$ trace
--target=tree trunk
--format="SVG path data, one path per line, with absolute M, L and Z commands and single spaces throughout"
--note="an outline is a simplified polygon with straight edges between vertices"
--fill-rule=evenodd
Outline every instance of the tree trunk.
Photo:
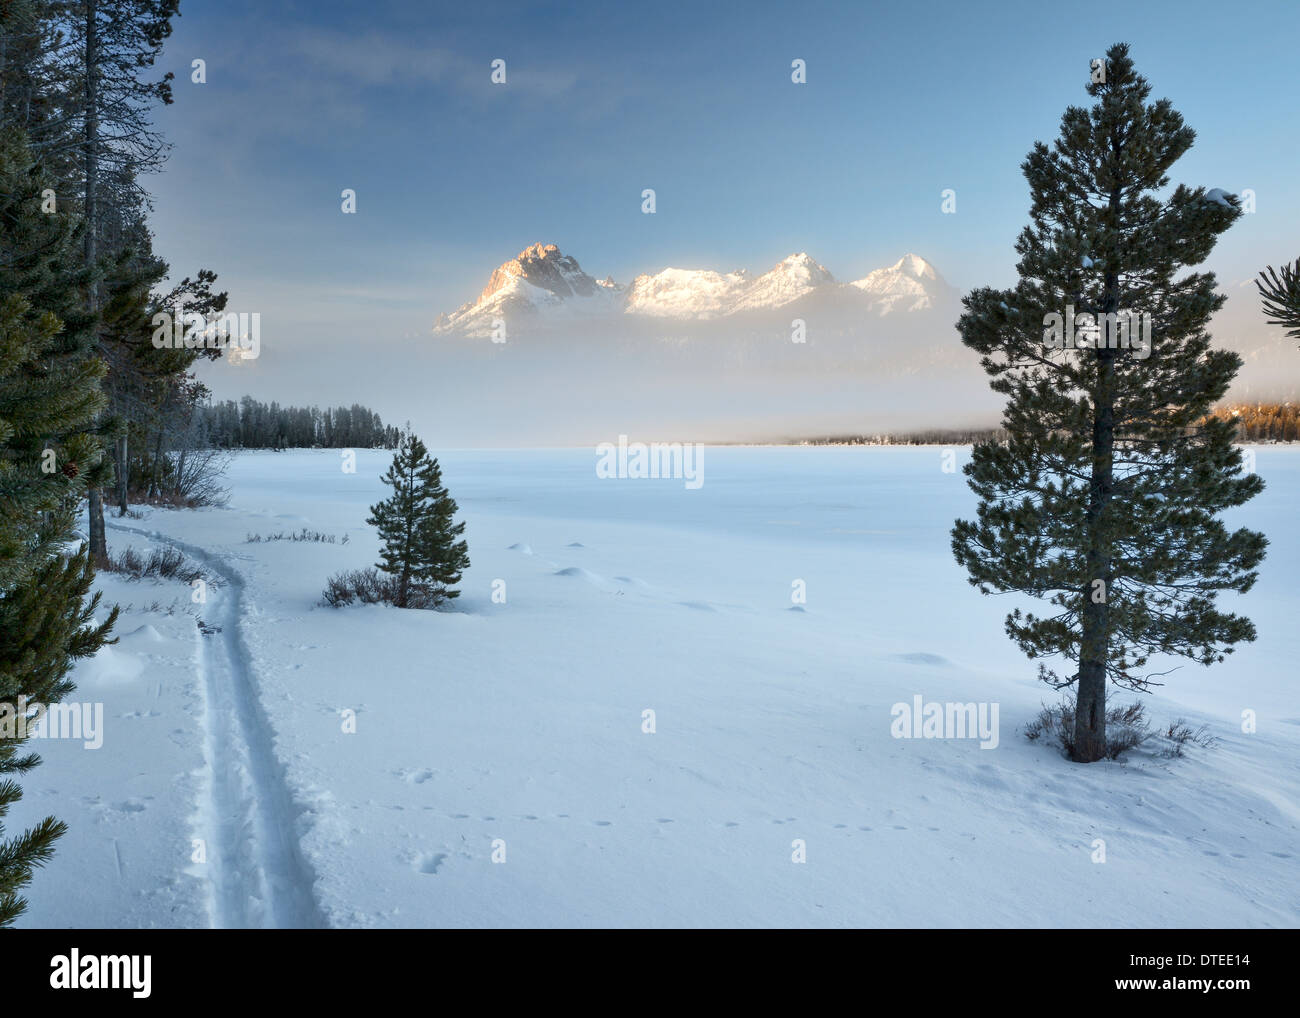
M 88 492 L 89 500 L 89 537 L 92 556 L 97 565 L 102 565 L 107 556 L 102 496 L 102 492 L 98 489 L 92 489 Z
M 1107 756 L 1106 716 L 1107 664 L 1109 653 L 1109 604 L 1111 576 L 1111 530 L 1108 518 L 1114 480 L 1113 463 L 1116 349 L 1102 341 L 1096 351 L 1099 363 L 1099 375 L 1094 406 L 1093 435 L 1093 456 L 1088 509 L 1086 515 L 1088 582 L 1085 587 L 1076 704 L 1073 759 L 1078 762 L 1094 762 Z M 1112 263 L 1106 272 L 1103 312 L 1111 315 L 1119 310 L 1119 279 Z M 1121 191 L 1111 190 L 1109 208 L 1117 225 Z M 1100 599 L 1093 596 L 1093 581 L 1103 580 Z
M 117 493 L 119 516 L 126 516 L 128 509 L 128 486 L 129 476 L 128 453 L 128 439 L 125 434 L 117 439 L 117 465 L 118 469 L 117 486 Z
M 85 86 L 84 155 L 85 194 L 84 209 L 87 227 L 84 241 L 86 266 L 93 266 L 96 255 L 96 195 L 98 170 L 97 161 L 98 102 L 97 85 L 97 0 L 86 0 L 86 35 L 84 59 Z M 91 281 L 91 302 L 95 301 L 95 282 Z
M 163 450 L 163 434 L 162 427 L 160 424 L 156 440 L 153 459 L 151 467 L 151 474 L 150 497 L 157 497 L 161 495 L 162 491 L 161 469 Z
M 84 211 L 86 222 L 84 245 L 84 256 L 87 267 L 93 269 L 96 257 L 96 196 L 98 169 L 97 134 L 98 130 L 97 57 L 97 0 L 86 0 L 86 37 L 84 59 L 85 82 L 84 157 L 85 190 Z M 89 523 L 90 551 L 98 563 L 107 557 L 102 490 L 94 489 L 89 492 Z M 97 307 L 97 285 L 92 276 L 89 286 L 88 300 L 92 313 Z
M 1100 351 L 1101 376 L 1093 426 L 1093 460 L 1089 506 L 1086 516 L 1088 543 L 1086 555 L 1090 582 L 1085 586 L 1076 707 L 1073 758 L 1079 762 L 1093 762 L 1106 756 L 1106 693 L 1109 632 L 1109 605 L 1110 555 L 1107 514 L 1113 480 L 1114 366 L 1111 351 Z M 1093 596 L 1092 579 L 1105 582 L 1100 599 Z

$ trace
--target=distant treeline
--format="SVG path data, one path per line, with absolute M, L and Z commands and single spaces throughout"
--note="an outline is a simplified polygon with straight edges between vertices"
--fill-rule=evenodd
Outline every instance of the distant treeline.
M 977 444 L 992 441 L 1005 441 L 1009 435 L 1004 428 L 986 428 L 982 429 L 941 429 L 887 434 L 830 436 L 803 440 L 797 444 L 812 445 L 955 445 Z
M 1300 441 L 1300 404 L 1288 402 L 1281 404 L 1226 404 L 1215 409 L 1214 416 L 1222 419 L 1235 418 L 1238 426 L 1237 440 L 1243 442 L 1287 442 Z M 980 429 L 934 429 L 923 431 L 866 435 L 837 435 L 800 440 L 795 444 L 812 445 L 964 445 L 1007 441 L 1008 433 L 1002 428 Z
M 339 448 L 396 448 L 400 430 L 383 424 L 378 414 L 358 404 L 347 407 L 327 408 L 282 406 L 276 402 L 265 404 L 246 396 L 237 403 L 231 400 L 196 407 L 196 421 L 206 444 L 216 448 L 238 449 Z
M 1239 440 L 1253 442 L 1281 442 L 1300 441 L 1300 404 L 1288 402 L 1283 404 L 1234 404 L 1222 406 L 1215 410 L 1215 416 L 1222 418 L 1236 418 Z

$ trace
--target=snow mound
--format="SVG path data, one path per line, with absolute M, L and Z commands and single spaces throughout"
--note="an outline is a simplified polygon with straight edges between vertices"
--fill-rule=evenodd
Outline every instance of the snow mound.
M 639 578 L 627 576 L 617 576 L 613 579 L 618 582 L 626 584 L 643 589 L 649 589 L 649 584 Z
M 910 664 L 943 667 L 951 667 L 951 662 L 941 656 L 924 652 L 915 652 L 895 655 L 891 659 Z
M 77 682 L 79 686 L 108 685 L 130 682 L 139 677 L 145 671 L 145 663 L 137 654 L 126 651 L 116 644 L 103 647 L 89 660 L 80 665 L 77 672 Z
M 604 582 L 601 577 L 587 570 L 580 567 L 567 567 L 556 571 L 553 575 L 560 576 L 581 578 L 597 584 Z
M 123 635 L 119 639 L 119 644 L 133 641 L 157 643 L 164 642 L 164 636 L 152 625 L 146 623 Z

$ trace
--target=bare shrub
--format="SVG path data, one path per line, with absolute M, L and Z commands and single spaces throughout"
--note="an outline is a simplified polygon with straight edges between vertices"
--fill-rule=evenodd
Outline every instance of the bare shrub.
M 1145 706 L 1142 701 L 1134 701 L 1130 704 L 1117 706 L 1107 710 L 1107 756 L 1111 759 L 1116 759 L 1125 752 L 1140 745 L 1151 736 L 1150 725 L 1147 719 Z
M 330 577 L 323 593 L 323 603 L 332 607 L 342 607 L 357 602 L 366 604 L 375 603 L 392 603 L 393 593 L 393 583 L 373 567 L 364 569 L 345 571 Z
M 221 484 L 221 479 L 233 458 L 233 454 L 224 450 L 205 448 L 182 448 L 170 454 L 171 465 L 172 496 L 191 508 L 224 506 L 229 502 L 230 490 Z
M 332 544 L 336 543 L 336 536 L 304 528 L 300 531 L 292 532 L 282 532 L 268 535 L 248 534 L 245 543 L 255 543 L 279 541 L 328 543 Z M 342 545 L 349 543 L 349 537 L 345 534 L 338 543 Z
M 137 479 L 140 490 L 132 491 L 132 499 L 152 505 L 181 508 L 221 507 L 229 501 L 229 490 L 220 482 L 234 455 L 231 451 L 213 447 L 203 416 L 195 414 L 184 424 L 162 428 L 157 435 L 153 458 L 145 475 Z
M 435 609 L 447 601 L 446 590 L 440 584 L 408 583 L 404 601 L 400 596 L 400 586 L 396 580 L 373 567 L 363 569 L 346 571 L 330 576 L 322 596 L 322 603 L 335 608 L 357 603 L 382 603 L 401 608 L 420 609 Z
M 203 571 L 195 566 L 177 549 L 170 547 L 156 549 L 144 558 L 132 548 L 128 547 L 115 558 L 110 555 L 105 558 L 100 568 L 122 575 L 131 580 L 151 579 L 176 579 L 189 584 L 204 577 Z
M 1164 755 L 1175 758 L 1183 757 L 1187 745 L 1193 745 L 1208 749 L 1214 748 L 1219 742 L 1218 738 L 1210 734 L 1209 725 L 1203 725 L 1194 731 L 1184 718 L 1172 721 L 1166 729 L 1161 732 L 1162 737 L 1170 744 L 1164 749 Z
M 447 589 L 443 586 L 438 584 L 411 582 L 407 587 L 405 603 L 396 606 L 406 608 L 428 610 L 437 608 L 448 601 Z

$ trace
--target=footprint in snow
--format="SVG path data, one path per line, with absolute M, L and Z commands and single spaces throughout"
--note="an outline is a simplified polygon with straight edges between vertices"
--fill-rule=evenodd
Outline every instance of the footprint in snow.
M 437 854 L 425 855 L 417 858 L 415 862 L 415 867 L 417 871 L 425 874 L 437 874 L 439 868 L 446 859 L 448 857 L 446 853 L 435 853 Z

